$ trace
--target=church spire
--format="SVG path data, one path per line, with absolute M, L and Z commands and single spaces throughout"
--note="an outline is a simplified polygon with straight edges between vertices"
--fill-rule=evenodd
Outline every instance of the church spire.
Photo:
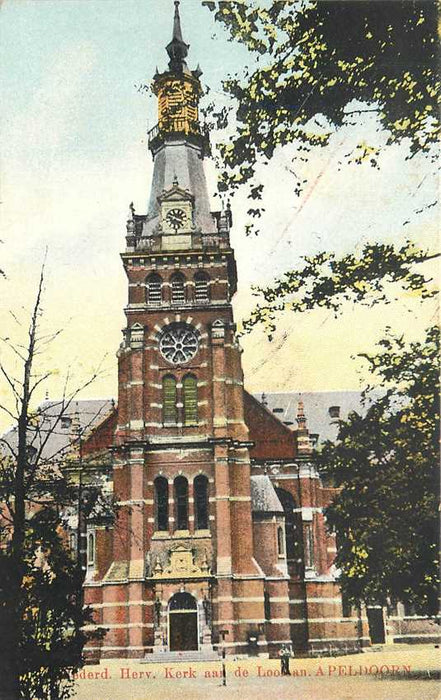
M 182 73 L 187 67 L 185 60 L 188 53 L 189 45 L 186 44 L 183 39 L 180 19 L 179 8 L 180 3 L 179 0 L 175 0 L 174 4 L 175 6 L 173 29 L 173 34 L 171 42 L 167 45 L 166 49 L 170 59 L 169 63 L 169 67 L 172 72 L 178 73 Z

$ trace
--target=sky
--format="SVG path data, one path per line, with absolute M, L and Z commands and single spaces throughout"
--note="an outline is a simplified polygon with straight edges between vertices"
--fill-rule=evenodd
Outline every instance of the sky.
M 173 2 L 169 0 L 2 0 L 0 29 L 2 120 L 0 268 L 6 272 L 6 279 L 0 279 L 0 335 L 18 342 L 24 338 L 26 319 L 34 298 L 42 261 L 46 258 L 42 332 L 63 331 L 38 359 L 38 370 L 54 372 L 35 399 L 59 397 L 67 370 L 73 386 L 80 386 L 98 366 L 100 377 L 82 395 L 89 398 L 117 397 L 116 355 L 125 321 L 123 312 L 128 288 L 119 256 L 123 249 L 128 205 L 133 200 L 138 214 L 146 211 L 153 163 L 146 144 L 146 131 L 157 122 L 155 98 L 138 87 L 150 83 L 156 69 L 166 68 L 165 46 L 171 38 Z M 370 114 L 356 125 L 345 127 L 332 136 L 328 147 L 315 151 L 301 173 L 309 180 L 301 197 L 294 196 L 293 147 L 281 150 L 260 175 L 266 186 L 265 214 L 259 223 L 259 238 L 245 236 L 247 201 L 241 193 L 233 199 L 234 228 L 231 236 L 238 263 L 239 289 L 234 301 L 235 318 L 239 321 L 253 308 L 252 284 L 265 284 L 299 262 L 302 256 L 325 250 L 358 251 L 367 240 L 404 242 L 407 237 L 432 248 L 436 243 L 436 209 L 416 212 L 436 199 L 437 181 L 426 159 L 417 156 L 409 160 L 406 144 L 383 149 L 379 170 L 366 166 L 338 167 L 343 156 L 361 140 L 381 145 L 387 136 L 377 132 L 375 117 Z M 421 305 L 413 296 L 403 293 L 396 303 L 372 310 L 348 304 L 339 318 L 324 310 L 281 318 L 275 340 L 270 343 L 258 329 L 241 340 L 246 387 L 252 391 L 307 391 L 357 389 L 364 383 L 362 363 L 353 356 L 373 348 L 387 325 L 415 339 L 437 314 L 431 301 Z M 229 41 L 200 0 L 183 0 L 180 7 L 184 37 L 190 45 L 189 67 L 202 66 L 204 83 L 211 87 L 210 97 L 223 104 L 222 78 L 253 63 L 245 48 Z M 12 353 L 2 346 L 0 360 L 12 373 L 19 372 Z M 212 163 L 206 162 L 210 193 L 215 193 L 216 174 Z M 12 406 L 5 382 L 0 383 L 0 401 Z M 8 426 L 11 419 L 0 416 L 0 426 Z

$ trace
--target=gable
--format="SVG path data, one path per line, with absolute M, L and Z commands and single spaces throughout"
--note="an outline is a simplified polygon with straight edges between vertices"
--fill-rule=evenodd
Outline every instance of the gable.
M 187 190 L 183 189 L 176 185 L 174 185 L 170 190 L 164 190 L 158 198 L 158 202 L 173 201 L 193 201 L 194 199 L 193 195 Z
M 296 456 L 295 433 L 286 426 L 275 416 L 250 394 L 244 390 L 244 413 L 245 421 L 248 427 L 250 440 L 254 442 L 255 446 L 249 450 L 251 458 L 260 460 L 283 459 L 293 458 Z
M 113 444 L 114 435 L 117 425 L 117 419 L 118 413 L 116 408 L 112 408 L 114 409 L 95 427 L 89 433 L 83 444 L 83 455 L 90 455 L 110 449 Z

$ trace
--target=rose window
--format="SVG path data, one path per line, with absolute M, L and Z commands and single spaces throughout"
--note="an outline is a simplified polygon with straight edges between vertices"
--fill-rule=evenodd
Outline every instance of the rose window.
M 175 324 L 167 328 L 161 336 L 159 344 L 159 349 L 163 357 L 169 362 L 174 365 L 186 363 L 192 359 L 196 354 L 198 350 L 198 338 L 196 332 L 192 327 L 187 325 Z

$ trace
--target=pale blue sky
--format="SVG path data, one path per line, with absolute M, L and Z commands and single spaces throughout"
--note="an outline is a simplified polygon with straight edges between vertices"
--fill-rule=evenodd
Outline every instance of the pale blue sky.
M 2 0 L 0 26 L 2 98 L 2 230 L 1 261 L 9 276 L 1 290 L 0 325 L 9 325 L 8 309 L 30 304 L 45 246 L 49 247 L 45 320 L 50 328 L 66 327 L 62 337 L 50 352 L 45 362 L 61 372 L 68 361 L 80 379 L 109 352 L 108 373 L 88 395 L 116 396 L 115 352 L 119 343 L 127 291 L 119 255 L 123 247 L 128 204 L 133 200 L 138 212 L 145 212 L 149 191 L 152 162 L 145 143 L 146 126 L 156 124 L 156 100 L 138 92 L 135 86 L 150 82 L 157 64 L 161 71 L 168 62 L 164 47 L 171 38 L 173 0 Z M 292 171 L 295 148 L 282 150 L 261 176 L 267 184 L 266 210 L 259 239 L 244 237 L 248 203 L 241 194 L 235 198 L 233 242 L 238 260 L 239 290 L 234 304 L 237 319 L 251 307 L 250 284 L 264 282 L 298 262 L 299 256 L 325 249 L 357 250 L 369 239 L 402 241 L 408 236 L 424 244 L 433 244 L 438 219 L 433 208 L 421 216 L 415 211 L 436 198 L 437 182 L 424 158 L 407 159 L 405 146 L 384 150 L 380 172 L 367 166 L 337 169 L 342 156 L 362 140 L 380 144 L 385 140 L 373 118 L 335 134 L 328 148 L 315 152 L 301 174 L 310 180 L 301 198 L 294 197 Z M 334 321 L 331 314 L 320 311 L 281 323 L 281 338 L 270 346 L 257 332 L 243 341 L 246 382 L 251 390 L 296 390 L 356 388 L 359 379 L 351 355 L 372 346 L 386 324 L 417 334 L 435 312 L 422 310 L 412 298 L 406 298 L 375 313 L 350 307 L 342 320 Z M 191 46 L 188 62 L 192 68 L 200 63 L 212 97 L 222 101 L 221 82 L 228 72 L 252 62 L 244 47 L 227 41 L 222 29 L 214 26 L 211 13 L 197 0 L 182 0 L 181 11 L 184 37 Z M 215 183 L 213 165 L 207 164 L 211 192 Z M 48 386 L 55 397 L 60 390 L 55 377 Z

